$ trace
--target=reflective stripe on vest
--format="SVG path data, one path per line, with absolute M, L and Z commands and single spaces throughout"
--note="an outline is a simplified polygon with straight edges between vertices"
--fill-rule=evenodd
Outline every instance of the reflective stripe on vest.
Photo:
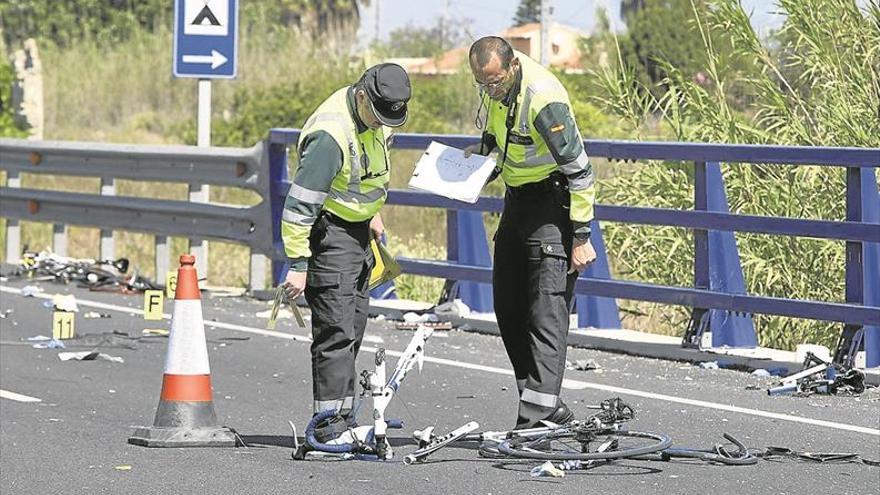
M 373 216 L 384 203 L 387 192 L 388 174 L 368 175 L 371 161 L 390 166 L 387 162 L 388 158 L 386 135 L 384 128 L 365 131 L 377 137 L 376 142 L 362 143 L 349 109 L 348 100 L 348 88 L 343 88 L 330 96 L 305 123 L 301 139 L 318 128 L 330 134 L 343 151 L 343 168 L 334 179 L 324 205 L 325 209 L 346 220 L 353 221 L 365 220 Z M 345 159 L 350 163 L 345 168 Z M 366 179 L 361 181 L 365 173 Z

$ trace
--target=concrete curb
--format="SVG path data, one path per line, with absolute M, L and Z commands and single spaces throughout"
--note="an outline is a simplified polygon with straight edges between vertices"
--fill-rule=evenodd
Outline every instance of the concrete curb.
M 569 334 L 569 346 L 658 359 L 696 363 L 715 361 L 723 368 L 751 371 L 756 369 L 777 370 L 784 367 L 786 375 L 801 370 L 802 363 L 796 361 L 792 352 L 761 348 L 755 351 L 726 349 L 713 351 L 681 347 L 680 338 L 619 329 L 572 329 Z M 431 304 L 400 300 L 371 300 L 371 316 L 380 314 L 389 319 L 401 319 L 404 313 L 410 311 L 421 313 L 431 308 Z M 449 321 L 461 330 L 491 335 L 500 335 L 492 314 L 473 317 L 440 317 L 440 321 Z M 865 370 L 867 383 L 880 387 L 880 369 Z M 751 356 L 742 354 L 756 354 Z

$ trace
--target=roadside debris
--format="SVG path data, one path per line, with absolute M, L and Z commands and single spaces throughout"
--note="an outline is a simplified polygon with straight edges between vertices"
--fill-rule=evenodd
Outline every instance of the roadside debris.
M 33 297 L 37 294 L 43 292 L 43 289 L 37 286 L 33 285 L 26 285 L 21 290 L 21 295 L 24 297 Z
M 810 462 L 828 464 L 853 463 L 859 463 L 875 467 L 880 466 L 880 460 L 866 459 L 855 453 L 829 452 L 820 452 L 798 451 L 783 447 L 771 447 L 766 448 L 759 456 L 768 461 L 777 461 L 786 459 L 790 459 L 803 462 Z
M 715 370 L 719 369 L 719 366 L 717 361 L 705 361 L 707 362 L 702 362 L 699 364 L 700 368 L 704 369 Z
M 573 370 L 588 371 L 601 369 L 601 367 L 595 360 L 589 359 L 585 359 L 583 360 L 575 360 L 574 362 L 566 361 L 566 369 Z
M 530 473 L 532 477 L 552 477 L 561 478 L 565 476 L 565 472 L 555 466 L 552 462 L 548 460 L 542 464 L 533 468 Z
M 400 322 L 395 325 L 395 328 L 399 330 L 417 330 L 420 326 L 429 327 L 435 330 L 451 330 L 453 326 L 452 322 L 447 321 L 443 322 L 436 321 L 434 322 L 414 323 Z
M 758 377 L 769 377 L 771 376 L 770 372 L 765 369 L 761 368 L 759 368 L 754 370 L 751 374 L 752 375 Z
M 143 335 L 149 337 L 166 337 L 169 335 L 170 331 L 166 329 L 143 329 L 142 332 Z
M 10 278 L 23 278 L 53 281 L 57 283 L 66 283 L 74 282 L 91 290 L 116 291 L 125 293 L 136 292 L 151 289 L 160 289 L 160 287 L 148 279 L 138 275 L 137 270 L 128 276 L 129 260 L 125 258 L 114 260 L 77 259 L 58 255 L 49 251 L 35 252 L 26 250 L 22 255 L 20 265 L 13 271 L 6 275 Z M 25 292 L 30 286 L 26 286 L 21 293 L 26 296 L 35 294 Z
M 461 317 L 467 317 L 471 312 L 470 308 L 459 299 L 454 299 L 456 300 L 446 302 L 438 305 L 434 309 L 434 313 L 438 318 Z
M 94 311 L 90 311 L 83 314 L 83 318 L 88 319 L 94 319 L 111 318 L 111 315 L 108 313 L 102 313 Z
M 423 323 L 438 322 L 439 320 L 436 314 L 430 313 L 426 313 L 420 314 L 413 312 L 408 312 L 403 315 L 403 321 L 410 324 L 417 323 Z
M 52 304 L 55 310 L 61 311 L 74 312 L 79 312 L 77 302 L 75 296 L 71 294 L 65 295 L 60 294 L 56 294 L 52 300 Z
M 60 352 L 58 355 L 59 359 L 63 361 L 73 360 L 84 361 L 103 360 L 113 362 L 124 363 L 124 359 L 121 357 L 112 356 L 95 350 L 92 351 L 72 352 Z
M 830 394 L 847 393 L 853 395 L 860 395 L 866 390 L 865 375 L 857 369 L 835 364 L 820 358 L 808 351 L 805 358 L 802 371 L 793 374 L 782 378 L 780 385 L 766 390 L 769 396 L 784 395 L 808 396 L 815 393 L 822 394 Z
M 38 343 L 32 345 L 33 348 L 42 349 L 46 349 L 65 348 L 65 344 L 62 342 L 43 335 L 39 335 L 31 337 L 24 340 L 36 342 Z

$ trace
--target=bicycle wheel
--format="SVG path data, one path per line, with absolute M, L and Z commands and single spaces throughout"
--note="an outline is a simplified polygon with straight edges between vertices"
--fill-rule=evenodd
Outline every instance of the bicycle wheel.
M 576 430 L 560 429 L 536 438 L 513 437 L 500 443 L 498 447 L 499 452 L 512 457 L 542 460 L 605 460 L 625 458 L 648 454 L 669 448 L 672 442 L 668 435 L 631 431 L 580 432 Z

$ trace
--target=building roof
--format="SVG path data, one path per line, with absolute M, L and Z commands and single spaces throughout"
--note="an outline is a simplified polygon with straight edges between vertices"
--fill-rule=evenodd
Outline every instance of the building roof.
M 550 60 L 550 66 L 574 72 L 583 70 L 580 59 L 580 51 L 578 45 L 580 38 L 588 36 L 587 33 L 574 27 L 559 23 L 552 23 L 549 29 L 551 42 L 559 51 L 555 54 L 551 53 Z M 465 61 L 470 47 L 465 46 L 449 50 L 434 58 L 397 58 L 392 60 L 401 65 L 412 74 L 435 75 L 444 75 L 456 73 Z M 541 28 L 540 23 L 529 23 L 502 31 L 499 35 L 509 41 L 514 45 L 532 44 L 532 39 L 539 40 Z M 533 58 L 539 58 L 539 54 L 533 54 L 530 49 L 523 46 L 514 46 Z

